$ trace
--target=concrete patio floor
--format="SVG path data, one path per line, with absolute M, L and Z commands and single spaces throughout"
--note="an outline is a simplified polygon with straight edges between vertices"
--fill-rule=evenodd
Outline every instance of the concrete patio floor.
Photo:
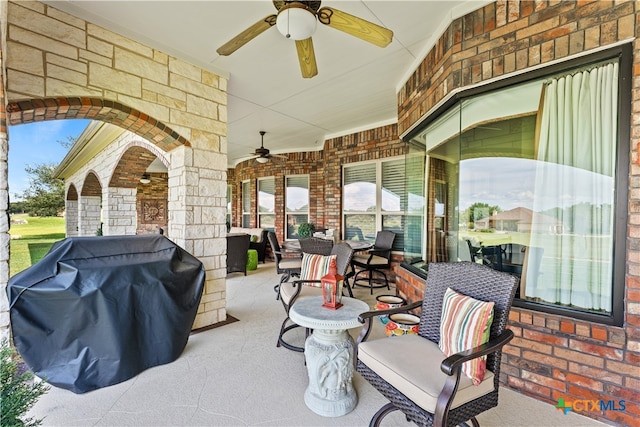
M 227 312 L 239 321 L 192 335 L 182 355 L 173 363 L 152 368 L 125 382 L 81 395 L 53 387 L 38 402 L 28 415 L 44 419 L 43 425 L 48 426 L 367 426 L 372 415 L 387 401 L 356 373 L 353 380 L 359 401 L 354 411 L 342 417 L 326 418 L 315 414 L 305 406 L 303 396 L 307 383 L 307 373 L 302 354 L 275 347 L 277 334 L 284 315 L 281 303 L 275 299 L 273 287 L 278 281 L 274 263 L 266 263 L 244 276 L 240 273 L 230 274 L 227 279 Z M 482 426 L 600 426 L 604 424 L 571 412 L 566 415 L 552 406 L 501 387 L 499 406 L 477 417 Z M 375 305 L 375 294 L 396 293 L 382 288 L 371 296 L 368 289 L 359 287 L 354 290 L 355 296 Z M 412 426 L 397 411 L 384 419 L 383 426 Z M 293 341 L 303 342 L 303 334 L 295 330 Z M 384 335 L 383 327 L 377 327 L 375 335 Z

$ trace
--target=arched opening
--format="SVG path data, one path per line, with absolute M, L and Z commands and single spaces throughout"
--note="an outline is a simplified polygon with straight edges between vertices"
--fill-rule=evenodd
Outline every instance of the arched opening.
M 102 223 L 101 219 L 102 203 L 102 186 L 94 171 L 88 173 L 83 184 L 79 201 L 79 219 L 78 217 L 79 228 L 78 232 L 80 236 L 90 236 L 102 234 Z
M 137 234 L 164 233 L 168 225 L 168 213 L 167 206 L 169 188 L 168 183 L 168 162 L 160 152 L 154 153 L 148 147 L 143 147 L 141 142 L 135 141 L 122 155 L 115 167 L 108 188 L 110 202 L 117 199 L 118 203 L 109 202 L 109 208 L 105 213 L 106 234 Z M 120 212 L 129 212 L 129 222 Z

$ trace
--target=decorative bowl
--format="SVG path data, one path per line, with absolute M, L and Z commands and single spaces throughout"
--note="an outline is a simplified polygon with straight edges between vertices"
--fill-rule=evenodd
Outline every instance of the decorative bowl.
M 375 310 L 382 310 L 399 307 L 405 305 L 406 301 L 401 297 L 393 295 L 380 295 L 375 298 L 377 302 L 375 306 Z M 380 321 L 385 325 L 388 321 L 388 316 L 384 315 L 380 315 L 382 316 L 377 316 Z
M 400 313 L 388 315 L 388 321 L 385 327 L 385 332 L 387 336 L 398 336 L 410 334 L 418 334 L 420 318 L 412 314 Z

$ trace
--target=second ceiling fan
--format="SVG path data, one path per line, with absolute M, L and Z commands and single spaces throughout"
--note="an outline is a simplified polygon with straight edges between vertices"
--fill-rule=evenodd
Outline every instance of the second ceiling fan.
M 318 73 L 315 55 L 311 35 L 315 32 L 317 20 L 323 24 L 351 35 L 381 47 L 385 47 L 392 41 L 393 31 L 363 19 L 331 7 L 320 7 L 322 1 L 303 1 L 273 0 L 277 13 L 268 16 L 257 22 L 217 49 L 217 53 L 224 56 L 229 55 L 266 30 L 275 25 L 284 36 L 295 40 L 302 76 L 309 79 Z

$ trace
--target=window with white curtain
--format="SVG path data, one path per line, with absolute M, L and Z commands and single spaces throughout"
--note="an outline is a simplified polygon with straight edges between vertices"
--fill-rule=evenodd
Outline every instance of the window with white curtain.
M 405 159 L 402 157 L 348 165 L 343 168 L 343 225 L 345 239 L 374 241 L 378 230 L 389 230 L 395 232 L 394 250 L 403 250 L 407 200 L 405 176 Z
M 460 95 L 459 100 L 411 138 L 413 144 L 423 144 L 429 159 L 426 179 L 433 191 L 427 202 L 427 253 L 440 254 L 449 261 L 472 260 L 521 277 L 515 305 L 610 324 L 622 324 L 625 262 L 626 210 L 625 197 L 628 186 L 629 96 L 623 86 L 629 80 L 620 77 L 622 63 L 630 76 L 630 48 L 622 47 L 554 68 L 552 73 L 537 73 L 536 77 L 469 96 Z
M 309 175 L 298 175 L 296 176 L 287 176 L 285 183 L 285 202 L 286 206 L 285 215 L 285 223 L 287 227 L 286 234 L 286 239 L 298 239 L 297 233 L 299 225 L 309 221 Z
M 251 219 L 251 185 L 250 181 L 243 181 L 242 184 L 242 227 L 249 228 Z
M 266 229 L 270 231 L 275 231 L 275 177 L 270 177 L 268 178 L 262 178 L 258 180 L 258 227 Z

